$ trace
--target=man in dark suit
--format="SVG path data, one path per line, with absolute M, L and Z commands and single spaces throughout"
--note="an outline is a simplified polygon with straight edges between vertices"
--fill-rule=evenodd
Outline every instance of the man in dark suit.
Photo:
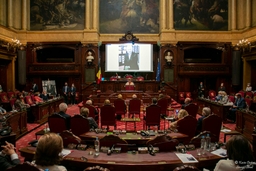
M 34 82 L 31 90 L 33 93 L 38 92 L 38 85 L 35 83 Z
M 59 113 L 57 113 L 66 119 L 66 124 L 68 130 L 70 127 L 70 122 L 71 116 L 67 114 L 66 113 L 68 107 L 66 103 L 61 103 L 59 106 Z
M 63 91 L 64 100 L 67 105 L 68 103 L 68 98 L 70 90 L 69 86 L 68 86 L 67 82 L 65 82 L 65 86 L 64 84 L 62 91 Z
M 198 117 L 197 128 L 197 133 L 199 134 L 201 132 L 202 128 L 202 123 L 203 119 L 210 115 L 211 113 L 211 109 L 208 107 L 204 107 L 202 110 L 202 115 L 199 119 Z
M 76 86 L 75 88 L 74 83 L 72 83 L 72 85 L 70 89 L 70 95 L 71 101 L 71 105 L 74 105 L 75 103 L 76 90 Z
M 124 70 L 139 70 L 138 61 L 138 54 L 132 51 L 132 47 L 128 46 L 127 45 L 127 50 L 125 55 L 124 64 Z
M 7 169 L 15 166 L 16 165 L 20 164 L 20 161 L 17 154 L 16 154 L 14 145 L 10 143 L 6 142 L 5 141 L 6 145 L 5 145 L 0 146 L 4 149 L 0 152 L 0 169 L 1 171 L 5 171 Z
M 236 112 L 238 109 L 242 109 L 246 107 L 246 103 L 244 98 L 242 97 L 240 93 L 238 93 L 234 96 L 236 97 L 235 101 L 233 105 L 230 109 L 229 116 L 228 114 L 228 119 L 229 119 L 233 122 L 237 121 L 236 120 Z

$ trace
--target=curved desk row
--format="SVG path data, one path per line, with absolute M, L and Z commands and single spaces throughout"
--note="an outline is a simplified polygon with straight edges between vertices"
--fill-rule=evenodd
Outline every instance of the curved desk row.
M 123 153 L 107 155 L 106 153 L 100 153 L 98 157 L 93 156 L 95 155 L 90 155 L 90 151 L 94 151 L 94 149 L 87 149 L 86 151 L 72 150 L 72 152 L 66 156 L 64 158 L 61 164 L 68 168 L 75 170 L 81 171 L 90 166 L 94 166 L 99 165 L 106 168 L 110 169 L 112 171 L 131 171 L 129 170 L 136 171 L 146 170 L 149 171 L 157 170 L 160 171 L 168 171 L 172 170 L 177 167 L 185 164 L 176 156 L 175 152 L 166 152 L 156 153 L 155 157 L 147 153 L 145 154 L 137 154 L 139 153 L 134 154 L 127 152 L 128 153 Z M 189 165 L 193 165 L 199 168 L 214 167 L 218 161 L 222 158 L 209 152 L 199 157 L 197 154 L 196 150 L 188 152 L 193 155 L 198 161 L 197 163 L 192 163 Z M 31 161 L 35 153 L 35 147 L 24 147 L 19 149 L 21 156 L 25 157 L 25 161 Z

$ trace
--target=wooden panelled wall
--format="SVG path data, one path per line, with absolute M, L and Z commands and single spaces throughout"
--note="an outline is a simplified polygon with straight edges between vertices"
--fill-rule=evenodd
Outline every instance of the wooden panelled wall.
M 63 84 L 67 81 L 70 86 L 73 82 L 80 93 L 80 100 L 84 97 L 90 95 L 95 88 L 100 89 L 100 85 L 96 85 L 96 74 L 98 71 L 100 64 L 101 68 L 102 76 L 108 79 L 116 73 L 105 73 L 105 51 L 104 44 L 99 47 L 97 45 L 89 44 L 84 45 L 79 42 L 65 42 L 51 43 L 53 42 L 35 43 L 30 42 L 27 47 L 27 83 L 25 87 L 28 91 L 32 87 L 32 83 L 35 82 L 39 85 L 39 90 L 42 91 L 42 80 L 55 80 L 58 93 L 61 93 Z M 189 91 L 196 96 L 198 84 L 202 81 L 206 86 L 206 92 L 211 89 L 216 90 L 223 81 L 227 89 L 228 93 L 232 91 L 231 82 L 231 66 L 232 60 L 231 58 L 232 54 L 231 43 L 223 43 L 224 50 L 221 53 L 221 62 L 217 63 L 184 63 L 184 50 L 196 48 L 209 48 L 216 49 L 219 45 L 218 43 L 194 42 L 179 42 L 175 45 L 168 44 L 161 46 L 154 45 L 153 60 L 153 65 L 154 73 L 141 73 L 141 76 L 147 77 L 147 80 L 155 80 L 156 74 L 158 57 L 160 59 L 161 69 L 161 80 L 165 83 L 159 82 L 159 87 L 164 88 L 166 93 L 177 99 L 178 91 Z M 61 48 L 59 47 L 71 49 L 74 51 L 74 61 L 69 63 L 43 63 L 37 62 L 37 51 L 48 48 Z M 88 51 L 91 51 L 94 58 L 92 65 L 87 64 L 86 57 L 88 55 Z M 171 65 L 167 64 L 165 57 L 168 51 L 173 55 L 173 60 Z M 117 73 L 122 77 L 127 73 Z M 100 56 L 102 60 L 98 60 Z M 57 59 L 61 56 L 56 56 Z

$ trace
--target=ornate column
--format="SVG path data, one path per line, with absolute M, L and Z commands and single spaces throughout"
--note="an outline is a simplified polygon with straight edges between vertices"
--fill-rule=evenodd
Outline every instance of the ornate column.
M 21 20 L 22 18 L 21 29 L 23 30 L 27 30 L 27 0 L 22 0 L 22 9 L 21 13 L 22 17 Z
M 92 12 L 93 16 L 92 21 L 92 29 L 96 30 L 98 28 L 99 18 L 99 1 L 97 0 L 93 0 L 92 10 L 93 8 Z
M 168 29 L 173 30 L 174 28 L 174 22 L 173 18 L 174 20 L 173 12 L 174 14 L 173 7 L 173 0 L 169 0 L 168 7 L 169 7 L 168 14 L 169 14 L 168 17 Z
M 246 28 L 250 28 L 251 26 L 251 19 L 252 9 L 251 11 L 252 7 L 251 8 L 252 3 L 251 0 L 246 0 L 246 21 L 245 26 Z
M 231 0 L 230 2 L 231 6 L 230 4 L 231 9 L 230 7 L 231 11 L 230 9 L 231 13 L 231 15 L 229 16 L 231 16 L 229 21 L 231 22 L 230 28 L 231 32 L 232 30 L 236 30 L 237 28 L 236 23 L 237 25 L 237 16 L 236 18 L 237 13 L 236 12 L 237 4 L 236 0 Z
M 6 12 L 7 8 L 6 5 L 6 1 L 4 0 L 0 0 L 0 23 L 1 25 L 6 26 Z
M 161 25 L 160 29 L 162 30 L 166 30 L 166 15 L 167 17 L 166 10 L 166 0 L 161 0 L 160 3 L 160 27 Z
M 86 7 L 85 11 L 86 9 L 85 16 L 85 30 L 89 30 L 90 28 L 90 15 L 91 17 L 90 12 L 90 0 L 86 0 Z
M 10 0 L 9 0 L 7 1 L 8 5 L 7 3 L 8 8 L 7 17 L 7 26 L 10 28 L 14 27 L 13 26 L 13 21 L 12 23 L 13 19 L 12 8 L 13 3 L 12 2 L 14 1 Z

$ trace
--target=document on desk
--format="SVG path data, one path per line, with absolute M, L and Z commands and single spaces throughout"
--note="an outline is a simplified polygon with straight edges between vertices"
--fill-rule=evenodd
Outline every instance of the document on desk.
M 72 152 L 71 150 L 63 149 L 61 153 L 61 156 L 64 157 L 66 156 Z
M 184 163 L 197 163 L 198 162 L 196 158 L 192 155 L 190 154 L 176 153 L 177 157 Z
M 221 157 L 227 157 L 227 150 L 222 148 L 221 148 L 219 149 L 218 149 L 214 151 L 211 152 L 211 153 Z

